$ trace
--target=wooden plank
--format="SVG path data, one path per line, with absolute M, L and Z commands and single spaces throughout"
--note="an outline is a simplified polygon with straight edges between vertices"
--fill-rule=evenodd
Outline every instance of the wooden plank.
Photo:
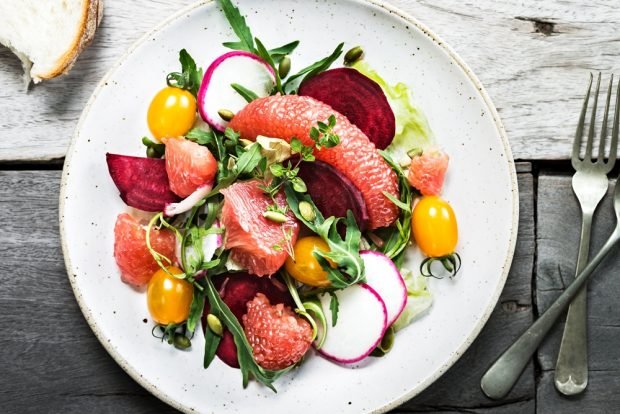
M 620 350 L 617 345 L 620 334 L 620 309 L 617 305 L 620 289 L 618 249 L 601 264 L 589 286 L 588 320 L 589 386 L 585 393 L 576 398 L 564 398 L 554 389 L 553 374 L 562 333 L 563 322 L 558 324 L 538 351 L 538 361 L 543 374 L 538 386 L 537 404 L 541 412 L 612 412 L 620 406 L 618 395 L 620 371 Z M 580 208 L 571 188 L 571 176 L 542 172 L 538 181 L 536 297 L 539 312 L 544 311 L 561 292 L 564 286 L 573 279 L 580 234 Z M 610 186 L 609 194 L 600 205 L 595 216 L 592 231 L 591 252 L 596 253 L 615 226 L 611 194 L 614 189 Z
M 594 70 L 617 73 L 620 68 L 620 41 L 616 34 L 620 11 L 615 0 L 594 0 L 585 5 L 580 0 L 553 0 L 542 2 L 527 0 L 521 2 L 485 0 L 466 2 L 455 0 L 424 1 L 408 0 L 389 0 L 393 4 L 419 18 L 456 50 L 479 77 L 498 107 L 517 159 L 566 159 L 570 153 L 570 143 L 586 84 L 587 73 Z M 79 59 L 71 75 L 36 86 L 27 95 L 22 91 L 20 62 L 6 49 L 0 49 L 0 128 L 3 138 L 0 142 L 0 161 L 30 161 L 56 159 L 64 156 L 80 113 L 98 80 L 135 40 L 154 25 L 193 0 L 136 0 L 132 1 L 106 0 L 103 21 L 94 42 Z
M 13 272 L 0 272 L 0 312 L 3 316 L 6 335 L 0 336 L 0 363 L 4 375 L 0 376 L 0 403 L 14 412 L 53 412 L 174 412 L 170 408 L 149 394 L 123 372 L 101 346 L 84 320 L 75 300 L 66 275 L 60 247 L 57 220 L 57 204 L 60 171 L 0 171 L 0 208 L 12 215 L 0 229 L 0 247 L 5 268 Z M 533 412 L 534 396 L 534 375 L 531 365 L 507 403 L 500 404 L 484 399 L 477 384 L 482 371 L 519 331 L 532 320 L 530 285 L 533 261 L 533 187 L 531 174 L 520 174 L 520 183 L 522 212 L 517 250 L 505 292 L 489 323 L 472 347 L 446 375 L 419 397 L 401 407 L 398 411 L 416 411 L 441 410 L 512 413 Z
M 518 334 L 533 322 L 531 284 L 534 262 L 535 237 L 534 218 L 533 176 L 528 173 L 519 174 L 520 208 L 520 216 L 518 240 L 514 258 L 507 282 L 498 304 L 485 327 L 470 348 L 452 368 L 419 396 L 400 407 L 397 411 L 402 412 L 453 411 L 483 413 L 487 412 L 500 413 L 533 413 L 535 409 L 535 378 L 533 364 L 529 364 L 524 374 L 505 401 L 495 402 L 485 397 L 480 389 L 479 382 L 483 374 L 500 352 L 509 346 Z
M 99 343 L 83 318 L 72 292 L 65 270 L 58 233 L 58 198 L 60 171 L 0 171 L 0 206 L 7 219 L 0 228 L 0 251 L 6 271 L 0 272 L 0 312 L 3 316 L 3 327 L 5 334 L 0 336 L 0 364 L 3 374 L 0 378 L 0 402 L 4 410 L 17 413 L 36 412 L 173 412 L 168 406 L 152 396 L 125 374 Z

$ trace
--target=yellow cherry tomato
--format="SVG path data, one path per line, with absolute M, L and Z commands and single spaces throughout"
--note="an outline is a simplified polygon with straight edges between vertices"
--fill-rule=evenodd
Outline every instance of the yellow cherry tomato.
M 427 256 L 433 258 L 448 256 L 454 252 L 458 239 L 458 230 L 456 218 L 452 207 L 444 200 L 436 196 L 423 196 L 414 209 L 412 215 L 412 227 L 415 240 L 423 253 Z
M 152 134 L 159 139 L 166 137 L 175 137 L 184 135 L 191 129 L 194 124 L 196 115 L 196 100 L 192 94 L 185 90 L 173 87 L 165 87 L 156 94 L 149 106 L 147 116 L 147 122 Z
M 147 291 L 147 303 L 148 309 L 153 319 L 158 323 L 164 325 L 172 323 L 178 324 L 188 319 L 194 288 L 192 284 L 185 280 L 176 278 L 160 268 L 152 277 L 148 284 Z M 184 272 L 176 266 L 170 266 L 166 269 L 172 274 L 180 274 Z
M 318 261 L 312 254 L 315 249 L 325 252 L 329 252 L 330 248 L 324 240 L 317 236 L 309 236 L 298 239 L 293 248 L 294 255 L 295 259 L 288 257 L 285 263 L 285 269 L 295 279 L 305 284 L 316 287 L 326 287 L 330 285 L 327 274 L 323 269 Z

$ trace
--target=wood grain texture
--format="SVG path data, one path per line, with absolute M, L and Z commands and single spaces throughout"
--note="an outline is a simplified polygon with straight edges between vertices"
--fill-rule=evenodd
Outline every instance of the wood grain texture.
M 515 2 L 511 0 L 464 2 L 457 0 L 389 0 L 392 4 L 417 17 L 455 49 L 479 77 L 494 101 L 505 124 L 515 157 L 519 159 L 566 159 L 570 152 L 570 143 L 589 71 L 619 72 L 620 67 L 620 40 L 616 33 L 620 12 L 616 0 L 595 0 L 585 4 L 578 0 L 523 1 Z M 106 0 L 103 20 L 93 43 L 80 57 L 72 72 L 68 76 L 38 85 L 25 95 L 21 82 L 21 68 L 18 60 L 6 49 L 0 49 L 0 161 L 36 161 L 56 159 L 64 156 L 81 111 L 99 79 L 135 40 L 156 24 L 193 0 Z
M 65 272 L 57 225 L 57 205 L 60 171 L 0 171 L 0 210 L 13 213 L 0 228 L 0 245 L 4 268 L 12 270 L 0 273 L 0 311 L 3 316 L 5 333 L 0 338 L 2 374 L 0 378 L 0 404 L 3 412 L 19 413 L 36 412 L 92 413 L 117 412 L 147 413 L 174 411 L 139 386 L 116 364 L 99 343 L 85 321 L 78 307 Z M 531 277 L 533 262 L 533 196 L 532 175 L 525 173 L 519 177 L 522 212 L 517 250 L 505 291 L 488 324 L 472 347 L 450 371 L 428 390 L 395 412 L 426 411 L 452 411 L 516 413 L 534 412 L 534 374 L 531 366 L 507 402 L 497 403 L 485 399 L 479 391 L 478 381 L 483 370 L 508 342 L 532 320 Z
M 543 375 L 538 384 L 537 404 L 540 412 L 550 413 L 579 412 L 611 412 L 612 407 L 620 408 L 620 397 L 618 393 L 620 386 L 620 349 L 617 344 L 620 333 L 620 309 L 617 305 L 620 292 L 620 267 L 619 252 L 618 248 L 610 253 L 597 270 L 588 287 L 588 322 L 589 384 L 584 394 L 569 399 L 562 396 L 554 389 L 553 375 L 563 329 L 563 322 L 559 322 L 538 351 L 538 361 Z M 538 181 L 536 297 L 539 312 L 543 312 L 574 277 L 580 230 L 580 212 L 578 203 L 572 192 L 570 175 L 551 174 L 542 172 Z M 594 218 L 591 243 L 591 257 L 599 250 L 615 225 L 611 195 L 614 188 L 610 186 L 609 194 L 601 203 Z

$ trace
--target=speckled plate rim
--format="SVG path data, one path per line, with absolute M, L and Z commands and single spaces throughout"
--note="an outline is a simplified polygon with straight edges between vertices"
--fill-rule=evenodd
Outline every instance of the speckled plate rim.
M 505 130 L 494 104 L 479 80 L 468 66 L 454 50 L 425 25 L 409 14 L 381 0 L 348 0 L 363 5 L 372 5 L 380 7 L 410 23 L 427 36 L 440 48 L 461 68 L 475 87 L 491 115 L 504 150 L 510 175 L 512 200 L 512 224 L 509 244 L 498 285 L 489 302 L 488 306 L 467 337 L 442 366 L 414 388 L 381 407 L 374 409 L 372 413 L 383 413 L 400 405 L 422 392 L 448 370 L 463 354 L 477 337 L 489 318 L 503 290 L 511 265 L 516 245 L 519 215 L 519 197 L 516 170 L 512 153 Z M 69 146 L 63 167 L 60 187 L 59 206 L 59 221 L 62 250 L 69 281 L 83 315 L 99 341 L 105 349 L 127 374 L 156 397 L 173 407 L 184 412 L 193 412 L 194 410 L 171 398 L 164 392 L 137 372 L 117 350 L 107 340 L 100 330 L 71 275 L 74 271 L 68 252 L 64 222 L 66 184 L 72 157 L 79 133 L 95 101 L 106 83 L 132 54 L 134 50 L 170 23 L 182 17 L 195 9 L 214 2 L 216 0 L 201 0 L 182 9 L 160 23 L 136 41 L 113 65 L 96 87 L 83 110 Z

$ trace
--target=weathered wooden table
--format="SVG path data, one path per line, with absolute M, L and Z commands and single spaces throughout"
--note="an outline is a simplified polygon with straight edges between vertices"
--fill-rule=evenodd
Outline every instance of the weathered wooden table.
M 518 245 L 508 282 L 492 317 L 472 347 L 449 372 L 419 396 L 400 407 L 396 412 L 489 412 L 514 413 L 618 412 L 620 406 L 620 309 L 616 304 L 620 287 L 618 251 L 607 258 L 589 289 L 589 343 L 590 385 L 584 394 L 569 400 L 556 392 L 553 385 L 553 371 L 562 328 L 558 324 L 507 399 L 498 403 L 485 398 L 477 385 L 484 369 L 555 298 L 573 275 L 579 230 L 579 209 L 570 187 L 570 144 L 589 71 L 620 72 L 620 41 L 617 34 L 620 16 L 617 0 L 582 2 L 575 0 L 478 1 L 474 4 L 453 0 L 429 1 L 391 0 L 395 4 L 429 25 L 465 59 L 487 88 L 504 121 L 518 165 L 521 211 Z M 20 62 L 5 49 L 0 50 L 0 200 L 2 222 L 0 232 L 3 270 L 0 274 L 0 312 L 4 324 L 0 344 L 0 410 L 4 412 L 160 412 L 173 411 L 132 381 L 102 348 L 82 317 L 66 277 L 58 235 L 57 202 L 62 161 L 83 105 L 105 71 L 141 33 L 191 1 L 107 0 L 103 23 L 92 46 L 81 57 L 69 76 L 33 87 L 27 95 L 22 91 Z M 609 197 L 600 208 L 593 228 L 593 249 L 600 246 L 614 224 Z

